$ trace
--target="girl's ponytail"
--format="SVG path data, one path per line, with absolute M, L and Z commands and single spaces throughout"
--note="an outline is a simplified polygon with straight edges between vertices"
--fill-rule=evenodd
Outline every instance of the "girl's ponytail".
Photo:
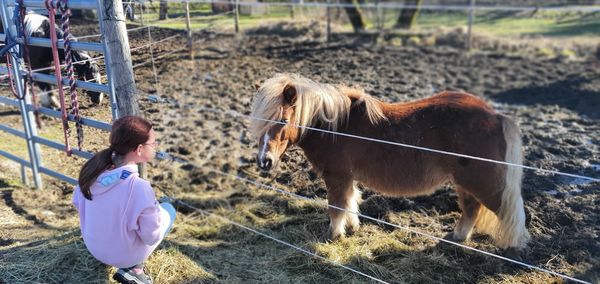
M 84 164 L 80 171 L 78 181 L 79 186 L 82 193 L 87 200 L 92 200 L 92 197 L 90 189 L 92 185 L 96 180 L 101 173 L 110 168 L 113 164 L 112 157 L 113 151 L 110 147 L 97 153 L 89 160 Z

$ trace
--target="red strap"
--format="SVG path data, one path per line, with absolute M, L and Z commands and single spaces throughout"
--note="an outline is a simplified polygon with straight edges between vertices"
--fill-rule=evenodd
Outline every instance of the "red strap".
M 20 9 L 19 13 L 20 17 L 20 23 L 21 31 L 20 31 L 24 38 L 23 51 L 23 56 L 25 60 L 27 67 L 27 84 L 25 84 L 25 93 L 27 93 L 28 88 L 31 95 L 31 99 L 34 110 L 35 117 L 37 126 L 41 129 L 42 125 L 40 117 L 38 100 L 37 99 L 33 85 L 31 62 L 29 54 L 28 41 L 28 36 L 25 32 L 25 26 L 26 8 L 23 2 L 23 0 L 19 0 L 19 5 Z
M 14 96 L 19 100 L 23 99 L 23 97 L 18 95 L 18 94 L 15 88 L 12 75 L 12 72 L 10 71 L 11 67 L 11 63 L 10 63 L 12 59 L 10 53 L 8 52 L 7 51 L 6 56 L 7 68 L 9 72 L 8 73 L 8 77 L 10 88 Z
M 71 156 L 71 148 L 69 142 L 69 132 L 68 119 L 63 90 L 59 56 L 58 53 L 58 42 L 56 34 L 55 21 L 55 8 L 52 0 L 46 0 L 45 4 L 48 11 L 50 23 L 50 37 L 52 45 L 52 51 L 56 78 L 59 95 L 61 111 L 61 115 L 64 134 L 65 144 L 65 149 L 67 156 Z

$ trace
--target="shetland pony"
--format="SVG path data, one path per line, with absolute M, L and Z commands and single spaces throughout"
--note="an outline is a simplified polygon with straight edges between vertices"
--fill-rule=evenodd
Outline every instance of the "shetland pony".
M 79 80 L 88 81 L 93 81 L 97 83 L 101 83 L 100 74 L 100 69 L 97 63 L 87 52 L 78 50 L 72 50 L 73 62 L 74 70 Z M 24 31 L 27 37 L 31 37 L 50 38 L 50 19 L 46 16 L 34 13 L 28 13 L 24 19 Z M 29 46 L 29 56 L 32 71 L 54 65 L 52 51 L 50 48 L 34 46 Z M 49 93 L 48 95 L 40 97 L 40 103 L 44 106 L 49 107 L 51 106 L 58 107 L 59 103 L 53 93 Z M 94 104 L 100 104 L 103 98 L 103 94 L 95 91 L 86 91 Z M 51 85 L 43 82 L 36 82 L 42 91 L 46 92 L 51 90 Z M 58 39 L 63 39 L 63 31 L 56 25 L 56 33 Z M 62 63 L 65 57 L 63 49 L 59 49 L 59 57 Z M 41 71 L 41 73 L 49 74 L 54 69 Z M 4 32 L 4 27 L 0 21 L 0 32 Z M 1 57 L 0 63 L 5 63 L 6 59 Z M 77 39 L 71 35 L 71 41 L 77 41 Z
M 354 182 L 359 182 L 376 191 L 389 196 L 412 196 L 430 194 L 447 182 L 452 182 L 456 189 L 462 214 L 453 231 L 445 237 L 454 241 L 463 241 L 469 238 L 474 228 L 493 237 L 497 246 L 515 253 L 526 246 L 529 236 L 525 224 L 525 214 L 521 190 L 522 168 L 430 152 L 344 136 L 330 134 L 299 127 L 304 126 L 441 150 L 517 164 L 522 164 L 522 149 L 519 129 L 511 119 L 496 112 L 480 99 L 470 94 L 458 92 L 443 92 L 428 98 L 404 103 L 387 104 L 371 97 L 359 89 L 338 85 L 322 84 L 296 74 L 277 74 L 260 85 L 253 99 L 252 117 L 282 122 L 279 124 L 253 118 L 250 127 L 252 135 L 258 139 L 257 167 L 266 171 L 272 169 L 289 146 L 297 144 L 326 183 L 328 204 L 356 212 L 361 196 Z M 329 207 L 328 211 L 330 219 L 329 236 L 333 240 L 344 235 L 347 227 L 353 231 L 359 228 L 359 219 L 357 215 Z

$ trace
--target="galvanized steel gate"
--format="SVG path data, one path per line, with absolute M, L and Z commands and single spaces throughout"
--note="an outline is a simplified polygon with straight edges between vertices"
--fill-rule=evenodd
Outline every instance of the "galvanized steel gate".
M 23 125 L 23 131 L 12 128 L 6 125 L 0 124 L 0 130 L 25 140 L 27 144 L 29 160 L 22 159 L 11 153 L 0 150 L 0 155 L 21 164 L 21 176 L 23 183 L 28 184 L 26 168 L 31 168 L 34 184 L 37 189 L 43 188 L 41 174 L 45 174 L 76 185 L 77 180 L 56 171 L 43 166 L 41 150 L 39 144 L 59 150 L 64 150 L 66 145 L 38 136 L 33 113 L 34 109 L 29 94 L 22 96 L 25 89 L 24 77 L 27 73 L 24 67 L 24 60 L 18 56 L 20 45 L 15 45 L 9 53 L 11 65 L 10 70 L 6 67 L 0 65 L 0 74 L 10 74 L 17 92 L 23 99 L 17 99 L 0 94 L 0 103 L 17 107 L 21 113 Z M 118 117 L 118 110 L 110 64 L 108 64 L 110 56 L 106 38 L 102 36 L 101 43 L 81 42 L 71 42 L 71 48 L 75 50 L 98 52 L 104 54 L 107 77 L 107 84 L 100 84 L 76 80 L 77 88 L 105 93 L 110 99 L 113 120 Z M 17 35 L 16 27 L 12 17 L 15 6 L 15 0 L 0 0 L 0 14 L 5 31 L 9 31 L 11 35 Z M 67 5 L 72 9 L 97 9 L 100 28 L 100 33 L 104 34 L 102 7 L 104 0 L 70 0 Z M 110 131 L 111 124 L 87 118 L 82 118 L 83 125 L 100 129 L 106 131 Z M 56 76 L 33 72 L 32 80 L 56 85 Z M 32 37 L 27 39 L 28 45 L 51 48 L 51 39 Z M 45 0 L 23 0 L 24 6 L 31 8 L 45 8 Z M 42 114 L 60 119 L 61 112 L 40 106 L 36 110 Z M 72 149 L 72 154 L 88 159 L 92 157 L 93 153 Z M 61 38 L 58 43 L 58 48 L 64 48 L 64 42 Z M 0 41 L 6 42 L 6 34 L 0 34 Z M 69 115 L 68 122 L 74 122 L 74 115 Z M 65 86 L 69 85 L 67 77 L 62 79 Z M 19 43 L 23 44 L 23 38 L 14 38 Z

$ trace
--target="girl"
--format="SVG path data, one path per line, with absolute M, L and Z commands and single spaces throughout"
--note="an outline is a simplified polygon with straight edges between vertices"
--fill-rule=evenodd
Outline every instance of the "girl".
M 119 268 L 113 278 L 121 283 L 152 283 L 150 277 L 144 273 L 143 263 L 154 250 L 170 229 L 175 218 L 175 208 L 169 203 L 158 203 L 149 182 L 139 177 L 136 163 L 148 162 L 154 157 L 156 148 L 159 144 L 149 121 L 137 116 L 127 116 L 114 121 L 110 135 L 110 147 L 99 152 L 83 165 L 79 175 L 78 184 L 74 191 L 73 202 L 79 212 L 81 232 L 86 247 L 95 258 L 104 263 Z

